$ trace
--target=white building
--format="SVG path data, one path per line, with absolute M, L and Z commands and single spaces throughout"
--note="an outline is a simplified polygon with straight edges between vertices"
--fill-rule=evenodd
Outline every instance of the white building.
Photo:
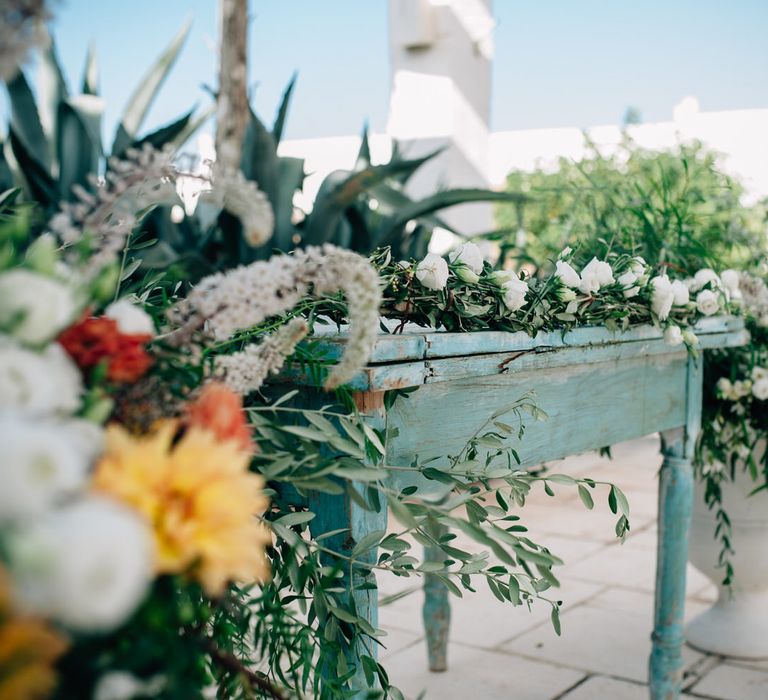
M 489 122 L 494 20 L 490 0 L 389 0 L 391 85 L 389 115 L 385 133 L 370 135 L 373 162 L 384 162 L 390 157 L 393 138 L 412 156 L 420 156 L 440 146 L 446 149 L 408 184 L 415 196 L 426 195 L 441 187 L 502 187 L 509 170 L 553 166 L 560 157 L 579 159 L 585 154 L 583 129 L 573 127 L 490 132 Z M 670 121 L 630 126 L 628 132 L 640 146 L 652 149 L 667 149 L 682 141 L 698 139 L 708 147 L 723 154 L 723 169 L 741 179 L 752 198 L 768 196 L 768 108 L 701 113 L 696 98 L 686 97 L 671 110 Z M 279 148 L 282 155 L 303 157 L 306 162 L 305 205 L 309 207 L 323 178 L 333 170 L 353 168 L 360 143 L 359 136 L 284 141 Z M 492 206 L 472 204 L 453 208 L 445 218 L 459 230 L 470 234 L 492 229 Z M 621 142 L 622 134 L 618 124 L 587 128 L 590 139 L 607 152 Z

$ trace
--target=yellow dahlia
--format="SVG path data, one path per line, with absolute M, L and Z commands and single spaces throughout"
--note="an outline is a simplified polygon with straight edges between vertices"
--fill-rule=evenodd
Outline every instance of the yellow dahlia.
M 264 549 L 271 540 L 270 533 L 258 517 L 269 504 L 263 493 L 263 479 L 249 471 L 250 455 L 237 440 L 219 440 L 213 431 L 195 426 L 189 427 L 178 438 L 180 427 L 176 421 L 162 421 L 153 434 L 134 436 L 117 424 L 107 427 L 106 451 L 96 468 L 93 483 L 97 491 L 111 495 L 135 508 L 149 520 L 153 528 L 156 547 L 157 569 L 159 573 L 190 573 L 213 595 L 220 594 L 229 581 L 247 582 L 264 581 L 269 577 L 269 568 Z

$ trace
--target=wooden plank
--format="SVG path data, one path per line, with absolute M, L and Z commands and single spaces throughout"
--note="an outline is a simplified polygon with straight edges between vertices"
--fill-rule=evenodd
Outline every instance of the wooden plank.
M 663 338 L 663 330 L 650 324 L 631 328 L 625 332 L 611 331 L 604 327 L 581 327 L 564 334 L 560 331 L 539 333 L 534 339 L 525 332 L 484 331 L 468 333 L 453 333 L 423 329 L 418 332 L 413 327 L 405 334 L 381 334 L 376 343 L 369 364 L 378 364 L 411 361 L 420 359 L 450 357 L 498 352 L 523 351 L 538 347 L 571 347 L 633 342 Z M 736 317 L 709 317 L 701 320 L 694 329 L 702 342 L 706 341 L 704 336 L 742 331 L 744 327 L 743 320 Z M 324 328 L 318 341 L 329 359 L 336 359 L 342 354 L 347 332 L 336 333 Z
M 547 420 L 539 423 L 526 415 L 523 441 L 512 440 L 509 444 L 519 452 L 523 468 L 682 425 L 686 422 L 686 355 L 675 354 L 637 357 L 620 362 L 574 365 L 541 369 L 537 368 L 511 374 L 463 379 L 426 385 L 407 398 L 399 399 L 389 411 L 387 425 L 399 431 L 388 452 L 388 463 L 407 467 L 417 455 L 420 461 L 458 454 L 472 435 L 501 407 L 511 404 L 531 390 L 535 391 L 537 405 L 549 415 Z M 394 480 L 398 487 L 415 484 L 435 490 L 435 482 L 422 482 L 406 471 L 397 471 Z M 432 465 L 439 469 L 447 465 L 437 462 Z
M 474 354 L 397 363 L 371 364 L 358 373 L 349 383 L 350 388 L 359 391 L 385 391 L 475 376 L 484 376 L 537 369 L 553 368 L 573 364 L 592 364 L 601 362 L 620 361 L 643 355 L 669 355 L 684 356 L 687 352 L 684 346 L 670 346 L 660 337 L 627 342 L 570 346 L 530 345 L 526 348 L 500 353 Z M 700 336 L 701 349 L 742 345 L 748 341 L 748 334 L 744 329 L 721 334 L 708 334 Z M 280 380 L 302 385 L 311 384 L 311 378 L 294 369 L 286 367 Z

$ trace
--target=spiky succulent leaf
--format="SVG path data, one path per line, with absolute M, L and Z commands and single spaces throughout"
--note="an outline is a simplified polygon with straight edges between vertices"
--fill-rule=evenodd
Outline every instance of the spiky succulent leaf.
M 277 113 L 273 127 L 272 133 L 275 143 L 279 144 L 282 138 L 285 123 L 292 94 L 298 75 L 297 73 L 294 73 L 284 91 Z
M 50 172 L 50 157 L 47 140 L 45 136 L 34 96 L 27 80 L 22 72 L 18 72 L 15 77 L 6 84 L 11 104 L 11 126 L 15 134 L 17 142 L 23 145 L 27 157 L 35 159 L 42 169 Z
M 188 20 L 165 50 L 152 65 L 130 97 L 119 124 L 112 148 L 112 155 L 120 155 L 135 140 L 148 111 L 160 88 L 169 73 L 179 54 L 188 35 L 191 25 Z

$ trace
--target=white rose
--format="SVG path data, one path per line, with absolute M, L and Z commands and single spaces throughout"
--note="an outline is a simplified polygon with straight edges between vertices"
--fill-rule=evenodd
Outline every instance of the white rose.
M 683 334 L 679 326 L 675 325 L 671 325 L 666 328 L 664 332 L 664 341 L 668 344 L 674 346 L 681 345 L 684 341 Z
M 598 291 L 602 287 L 614 282 L 612 270 L 609 264 L 599 260 L 595 257 L 585 266 L 581 273 L 581 284 L 579 288 L 584 294 L 592 294 Z
M 478 276 L 483 270 L 483 264 L 484 262 L 482 254 L 478 246 L 472 242 L 468 242 L 463 244 L 457 249 L 453 251 L 449 254 L 449 258 L 452 263 L 466 266 Z
M 418 265 L 416 269 L 415 275 L 422 285 L 428 289 L 435 290 L 440 290 L 445 287 L 449 276 L 449 270 L 447 262 L 440 256 L 429 252 L 422 261 Z
M 0 274 L 0 326 L 9 330 L 14 337 L 25 343 L 37 345 L 48 341 L 72 322 L 77 311 L 75 301 L 69 288 L 54 280 L 24 269 L 14 269 Z
M 688 288 L 684 282 L 676 280 L 671 283 L 671 288 L 674 296 L 673 303 L 674 306 L 684 306 L 688 304 L 690 296 Z
M 756 366 L 752 370 L 751 375 L 751 379 L 755 382 L 759 381 L 763 379 L 768 378 L 768 368 Z
M 152 577 L 153 562 L 152 537 L 148 526 L 142 518 L 113 500 L 97 496 L 89 496 L 51 513 L 11 539 L 9 548 L 12 574 L 18 583 L 19 603 L 31 613 L 53 618 L 73 629 L 80 631 L 109 631 L 123 623 L 145 596 Z
M 61 346 L 56 343 L 50 345 L 42 352 L 34 352 L 9 342 L 0 344 L 0 410 L 8 410 L 28 416 L 42 416 L 55 413 L 73 413 L 79 406 L 83 389 L 80 372 Z
M 2 447 L 2 460 L 0 464 L 0 520 L 25 518 L 42 513 L 63 497 L 76 492 L 84 487 L 93 455 L 78 426 L 52 420 L 30 420 L 6 414 L 0 418 L 0 443 Z
M 695 275 L 692 282 L 690 285 L 690 290 L 694 292 L 699 290 L 711 283 L 717 287 L 721 287 L 721 281 L 718 275 L 710 268 L 700 269 Z
M 696 305 L 699 312 L 707 317 L 715 314 L 719 311 L 720 306 L 718 296 L 716 293 L 710 290 L 703 290 L 696 295 Z
M 754 382 L 752 386 L 752 393 L 755 398 L 762 401 L 768 400 L 768 377 L 764 377 L 759 380 Z
M 119 331 L 127 335 L 148 335 L 154 337 L 155 333 L 155 329 L 154 324 L 150 316 L 141 308 L 133 304 L 126 299 L 121 299 L 107 306 L 105 313 L 106 316 L 116 321 Z
M 555 276 L 567 287 L 574 289 L 579 288 L 581 284 L 581 278 L 574 268 L 568 263 L 562 260 L 558 260 L 556 263 Z
M 527 282 L 516 277 L 506 282 L 502 287 L 502 291 L 503 295 L 502 300 L 507 309 L 513 312 L 521 308 L 525 303 L 525 296 L 528 290 L 528 286 Z
M 572 289 L 564 286 L 560 286 L 556 292 L 557 297 L 564 302 L 573 302 L 577 297 L 576 292 Z
M 661 275 L 652 279 L 650 282 L 652 289 L 651 302 L 652 310 L 661 322 L 666 320 L 671 310 L 674 300 L 674 292 L 672 289 L 672 285 L 669 279 L 666 275 Z

